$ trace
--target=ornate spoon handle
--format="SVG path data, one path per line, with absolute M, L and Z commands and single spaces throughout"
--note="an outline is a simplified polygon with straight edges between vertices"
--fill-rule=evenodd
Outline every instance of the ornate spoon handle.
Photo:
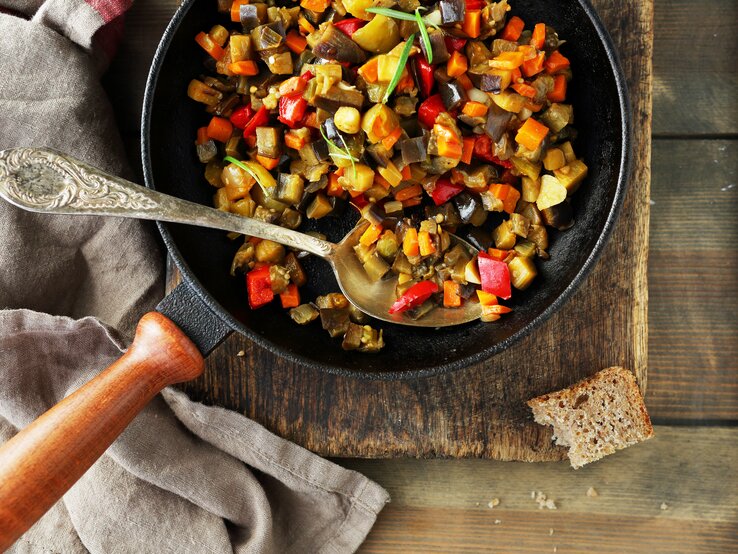
M 0 196 L 20 208 L 35 212 L 72 215 L 104 215 L 179 223 L 231 231 L 270 240 L 327 258 L 331 256 L 335 247 L 332 243 L 301 233 L 261 221 L 232 214 L 160 193 L 108 174 L 85 163 L 50 149 L 18 148 L 0 151 Z

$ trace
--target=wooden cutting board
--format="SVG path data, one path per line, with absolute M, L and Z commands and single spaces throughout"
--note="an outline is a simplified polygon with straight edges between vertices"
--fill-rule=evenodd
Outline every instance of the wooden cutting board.
M 628 82 L 633 112 L 633 172 L 622 213 L 612 237 L 595 269 L 569 302 L 544 325 L 518 344 L 488 361 L 447 375 L 405 382 L 359 381 L 317 372 L 281 359 L 235 333 L 209 357 L 204 376 L 181 387 L 195 399 L 239 411 L 276 433 L 322 455 L 345 457 L 481 457 L 505 460 L 541 461 L 562 459 L 564 450 L 551 444 L 549 431 L 533 423 L 524 403 L 528 398 L 564 387 L 604 367 L 618 364 L 633 370 L 645 392 L 647 363 L 647 267 L 650 175 L 651 81 L 653 1 L 649 0 L 593 0 L 617 47 Z

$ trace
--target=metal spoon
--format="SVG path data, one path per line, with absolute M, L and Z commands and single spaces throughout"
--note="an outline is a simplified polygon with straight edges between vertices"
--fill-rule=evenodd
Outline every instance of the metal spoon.
M 360 223 L 337 244 L 258 220 L 229 213 L 163 194 L 111 175 L 73 158 L 49 149 L 17 148 L 0 151 L 0 195 L 9 202 L 28 211 L 53 214 L 78 215 L 100 215 L 163 221 L 212 228 L 270 240 L 320 256 L 330 263 L 342 292 L 350 302 L 364 312 L 380 320 L 416 327 L 440 327 L 462 324 L 479 318 L 481 311 L 478 303 L 466 302 L 462 308 L 449 309 L 437 308 L 416 321 L 401 314 L 389 314 L 389 309 L 395 300 L 395 279 L 385 279 L 375 282 L 369 278 L 353 250 L 368 223 Z M 460 243 L 471 252 L 477 251 L 472 245 L 451 234 L 453 243 Z

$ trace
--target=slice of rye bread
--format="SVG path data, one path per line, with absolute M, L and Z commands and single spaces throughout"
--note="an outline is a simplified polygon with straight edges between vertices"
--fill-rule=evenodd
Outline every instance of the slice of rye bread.
M 610 367 L 565 389 L 531 399 L 527 403 L 532 409 L 535 421 L 542 425 L 552 425 L 556 444 L 569 447 L 568 454 L 572 467 L 577 468 L 653 436 L 653 428 L 635 378 L 631 372 L 621 367 Z

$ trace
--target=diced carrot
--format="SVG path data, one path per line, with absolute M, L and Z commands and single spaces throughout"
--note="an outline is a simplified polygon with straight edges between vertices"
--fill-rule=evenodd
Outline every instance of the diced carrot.
M 303 147 L 306 143 L 305 139 L 299 135 L 289 132 L 284 135 L 284 141 L 286 146 L 293 149 L 298 150 Z
M 512 70 L 511 71 L 511 83 L 521 82 L 523 81 L 522 77 L 522 73 L 519 67 Z
M 501 39 L 516 42 L 521 35 L 525 25 L 523 20 L 517 16 L 513 16 L 509 20 L 500 36 Z
M 225 50 L 219 46 L 212 40 L 208 34 L 204 32 L 201 32 L 196 35 L 195 40 L 211 57 L 218 61 L 225 55 Z
M 374 179 L 374 184 L 376 184 L 388 190 L 389 189 L 391 188 L 391 183 L 384 178 L 379 172 L 375 172 Z
M 570 66 L 570 61 L 565 57 L 557 51 L 551 53 L 544 63 L 545 68 L 547 73 L 552 74 L 556 73 Z
M 543 65 L 545 57 L 545 52 L 540 52 L 535 58 L 529 59 L 524 61 L 522 65 L 522 73 L 527 77 L 531 77 L 539 73 L 543 70 Z
M 443 303 L 444 307 L 448 308 L 457 307 L 461 307 L 462 299 L 460 295 L 460 284 L 450 280 L 446 280 L 443 284 L 443 292 L 444 290 Z
M 388 150 L 392 148 L 397 141 L 402 135 L 402 128 L 398 126 L 395 130 L 394 130 L 381 141 L 383 146 Z
M 531 151 L 535 151 L 549 132 L 549 128 L 534 119 L 530 116 L 519 129 L 514 140 L 526 148 Z
M 200 127 L 197 131 L 197 136 L 195 144 L 197 145 L 201 145 L 205 143 L 209 140 L 208 132 L 208 128 L 206 127 Z
M 378 63 L 379 57 L 374 57 L 362 65 L 358 70 L 359 75 L 368 83 L 376 83 L 378 79 Z
M 306 35 L 315 32 L 315 27 L 301 14 L 298 19 L 298 27 L 301 33 Z
M 471 38 L 476 38 L 480 35 L 481 21 L 481 10 L 467 10 L 464 16 L 464 20 L 462 24 L 462 30 Z
M 490 306 L 498 304 L 498 300 L 496 296 L 492 293 L 488 292 L 478 289 L 476 292 L 480 302 L 481 306 Z
M 494 305 L 486 306 L 488 313 L 497 314 L 504 314 L 512 312 L 512 309 L 503 305 L 498 304 Z
M 257 154 L 256 157 L 258 162 L 264 167 L 268 170 L 274 169 L 279 163 L 279 158 L 271 158 Z
M 538 112 L 543 108 L 543 104 L 537 104 L 529 100 L 524 103 L 524 108 L 528 109 L 533 112 Z
M 290 283 L 284 292 L 280 294 L 280 298 L 281 302 L 283 308 L 294 308 L 300 305 L 300 296 L 298 286 L 294 283 Z
M 394 195 L 395 200 L 401 201 L 401 202 L 410 198 L 421 195 L 423 191 L 421 185 L 417 183 L 397 191 Z
M 546 32 L 546 25 L 543 23 L 537 23 L 534 27 L 530 43 L 531 45 L 540 50 L 544 47 Z
M 513 213 L 520 198 L 520 192 L 510 185 L 504 184 L 494 184 L 489 187 L 489 191 L 499 200 L 503 202 L 503 210 L 508 213 Z
M 517 51 L 522 52 L 524 56 L 524 60 L 528 60 L 534 58 L 538 52 L 536 48 L 532 46 L 528 45 L 520 45 L 517 47 Z
M 509 250 L 504 250 L 493 248 L 489 248 L 488 253 L 493 259 L 500 261 L 504 261 L 507 257 L 509 253 Z
M 405 70 L 402 75 L 401 79 L 398 83 L 396 89 L 399 92 L 408 92 L 417 87 L 416 86 L 415 81 L 409 71 Z
M 471 162 L 476 138 L 472 136 L 467 136 L 462 138 L 463 142 L 461 160 L 463 163 L 470 164 Z
M 208 137 L 214 140 L 226 143 L 231 136 L 233 129 L 233 125 L 228 119 L 216 116 L 214 116 L 208 125 L 207 130 Z
M 308 113 L 305 117 L 305 126 L 318 129 L 320 125 L 317 118 L 317 113 L 313 111 L 313 112 Z
M 339 175 L 337 175 L 337 172 L 331 172 L 329 175 L 328 184 L 326 192 L 328 196 L 339 197 L 343 196 L 344 192 L 343 188 L 338 181 Z
M 416 196 L 403 201 L 402 200 L 402 204 L 403 208 L 407 208 L 415 206 L 421 204 L 422 200 L 421 196 Z
M 411 227 L 406 230 L 403 240 L 403 253 L 408 257 L 415 257 L 419 255 L 418 233 L 416 229 Z
M 250 0 L 234 0 L 231 6 L 230 13 L 231 21 L 236 22 L 240 22 L 240 6 L 243 5 L 248 4 Z
M 519 51 L 514 51 L 512 52 L 502 52 L 496 57 L 489 61 L 492 68 L 510 70 L 518 68 L 525 61 L 524 53 Z
M 461 85 L 465 90 L 469 90 L 474 87 L 473 83 L 472 82 L 468 76 L 467 73 L 462 73 L 464 74 L 459 75 L 456 79 Z
M 457 77 L 465 73 L 468 68 L 468 62 L 466 57 L 460 51 L 453 51 L 448 61 L 446 70 L 449 77 Z
M 437 140 L 438 155 L 454 159 L 460 159 L 462 155 L 462 143 L 458 138 L 455 132 L 445 125 L 439 124 L 435 124 L 433 130 Z
M 403 180 L 407 180 L 411 179 L 412 175 L 412 171 L 411 170 L 410 165 L 405 165 L 400 172 L 401 172 L 403 179 Z
M 419 231 L 418 236 L 419 252 L 421 256 L 427 256 L 436 252 L 436 248 L 434 243 L 428 231 Z
M 255 246 L 260 243 L 263 239 L 257 237 L 253 237 L 253 236 L 248 239 L 248 242 Z
M 484 104 L 479 102 L 471 101 L 467 101 L 462 109 L 463 113 L 471 117 L 476 117 L 483 116 L 488 112 L 488 107 Z
M 548 93 L 547 98 L 552 102 L 562 102 L 566 99 L 567 83 L 565 75 L 555 75 L 554 78 L 554 85 L 552 91 Z
M 359 243 L 364 246 L 369 246 L 378 240 L 382 233 L 383 229 L 382 225 L 376 224 L 378 225 L 371 225 L 367 228 L 359 239 Z
M 294 53 L 299 55 L 305 50 L 307 45 L 307 41 L 304 37 L 294 30 L 292 30 L 286 34 L 285 43 L 290 50 Z
M 305 9 L 321 13 L 326 10 L 329 4 L 330 4 L 330 0 L 303 0 L 300 2 L 300 6 Z
M 536 95 L 536 89 L 529 85 L 525 83 L 516 83 L 511 86 L 514 90 L 523 96 L 530 98 L 534 98 Z
M 232 63 L 228 65 L 228 69 L 235 75 L 250 76 L 255 76 L 259 74 L 259 69 L 257 63 L 250 60 L 246 60 Z

